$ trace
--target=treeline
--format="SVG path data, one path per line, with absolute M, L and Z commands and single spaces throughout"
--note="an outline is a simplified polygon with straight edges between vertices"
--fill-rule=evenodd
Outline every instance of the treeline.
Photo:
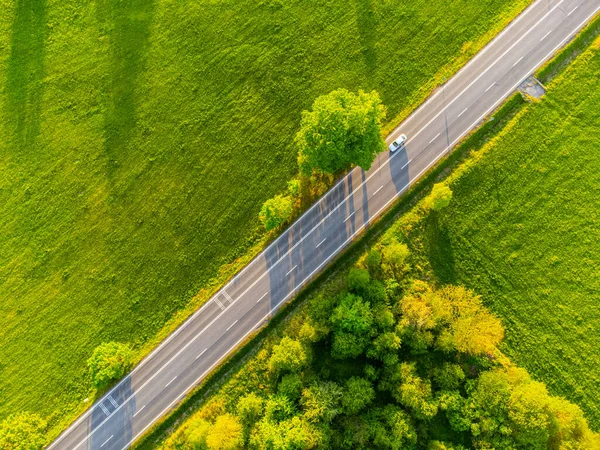
M 515 367 L 498 349 L 504 333 L 501 321 L 487 310 L 479 296 L 460 286 L 435 286 L 407 277 L 409 252 L 403 243 L 391 239 L 370 251 L 348 273 L 344 284 L 337 291 L 313 297 L 303 311 L 293 316 L 280 339 L 262 350 L 210 401 L 178 430 L 163 446 L 167 449 L 311 449 L 315 448 L 362 449 L 593 449 L 600 448 L 599 437 L 591 431 L 580 408 L 562 398 L 551 396 L 543 383 L 532 380 L 525 370 Z M 432 198 L 449 198 L 438 193 Z

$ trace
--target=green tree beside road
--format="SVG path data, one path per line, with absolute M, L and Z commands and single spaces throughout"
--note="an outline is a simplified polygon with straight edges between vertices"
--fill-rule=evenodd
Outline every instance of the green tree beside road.
M 303 111 L 300 129 L 296 137 L 299 150 L 298 162 L 301 172 L 308 175 L 314 170 L 330 173 L 356 165 L 365 170 L 369 169 L 377 153 L 385 151 L 385 143 L 382 136 L 381 124 L 385 116 L 385 110 L 378 93 L 374 91 L 367 93 L 361 90 L 356 95 L 342 88 L 316 99 L 311 111 Z
M 122 378 L 131 368 L 133 364 L 133 353 L 130 347 L 125 344 L 114 342 L 108 342 L 100 345 L 96 348 L 88 361 L 88 365 L 93 384 L 96 388 L 100 389 L 107 386 L 110 382 Z
M 263 205 L 260 212 L 259 217 L 266 230 L 269 231 L 277 228 L 287 221 L 288 221 L 292 214 L 293 208 L 291 197 L 287 196 L 278 195 L 266 201 Z

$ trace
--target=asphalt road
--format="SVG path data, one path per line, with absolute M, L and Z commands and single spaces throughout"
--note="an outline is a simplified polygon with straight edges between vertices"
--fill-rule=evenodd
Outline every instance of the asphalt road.
M 382 153 L 367 173 L 357 168 L 352 171 L 168 338 L 115 387 L 81 416 L 48 448 L 55 449 L 85 449 L 120 450 L 126 448 L 191 390 L 250 333 L 265 323 L 281 304 L 288 300 L 347 246 L 362 230 L 463 137 L 477 126 L 539 66 L 548 59 L 600 9 L 600 0 L 537 0 L 532 5 L 419 108 L 388 137 L 389 143 L 402 132 L 409 137 L 405 148 L 394 153 Z

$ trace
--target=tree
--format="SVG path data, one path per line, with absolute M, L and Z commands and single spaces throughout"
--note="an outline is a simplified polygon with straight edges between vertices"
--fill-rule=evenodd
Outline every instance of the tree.
M 405 244 L 394 239 L 382 248 L 383 258 L 385 262 L 396 276 L 398 276 L 407 269 L 406 261 L 411 252 Z
M 45 437 L 44 433 L 46 426 L 46 422 L 37 415 L 32 413 L 22 412 L 9 416 L 0 423 L 0 449 L 5 450 L 40 450 L 45 443 Z
M 250 428 L 260 417 L 263 411 L 264 400 L 253 392 L 251 392 L 239 399 L 236 408 L 242 424 Z
M 379 277 L 380 275 L 382 256 L 380 252 L 374 249 L 370 250 L 370 251 L 365 259 L 365 263 L 368 269 L 371 276 L 375 278 Z
M 131 368 L 133 364 L 133 353 L 130 347 L 126 344 L 114 342 L 109 342 L 98 345 L 87 363 L 94 386 L 99 389 L 104 387 L 111 381 L 122 378 Z
M 431 384 L 429 380 L 423 379 L 416 374 L 416 368 L 414 363 L 402 363 L 400 366 L 401 383 L 398 390 L 392 392 L 398 402 L 410 409 L 416 418 L 422 420 L 428 420 L 434 417 L 438 411 L 437 401 L 433 398 Z
M 356 357 L 362 353 L 368 345 L 373 331 L 373 315 L 369 304 L 365 302 L 359 297 L 351 294 L 346 294 L 342 299 L 339 306 L 334 310 L 330 319 L 334 330 L 334 336 L 332 350 L 332 356 L 341 359 L 351 357 Z
M 354 415 L 358 413 L 370 404 L 371 404 L 375 397 L 375 392 L 371 383 L 366 379 L 358 377 L 353 377 L 346 381 L 342 399 L 342 403 L 345 413 L 350 415 Z
M 242 448 L 243 444 L 242 426 L 241 425 L 236 417 L 230 414 L 225 414 L 218 417 L 215 422 L 211 427 L 206 437 L 206 444 L 209 450 L 233 450 Z
M 324 381 L 314 383 L 310 388 L 305 388 L 302 393 L 301 402 L 304 412 L 304 418 L 310 422 L 314 423 L 321 422 L 330 423 L 342 411 L 341 406 L 341 400 L 343 396 L 343 389 L 334 382 Z
M 264 419 L 255 427 L 249 441 L 249 448 L 259 450 L 307 450 L 315 448 L 322 440 L 322 434 L 318 429 L 305 419 L 295 416 L 291 418 L 280 422 L 274 422 Z
M 382 361 L 387 364 L 394 364 L 398 359 L 397 352 L 401 345 L 401 339 L 392 331 L 379 334 L 372 342 L 367 352 L 368 357 Z
M 289 419 L 297 413 L 296 408 L 293 402 L 289 398 L 284 395 L 279 394 L 271 396 L 266 402 L 264 418 L 270 421 L 277 422 Z
M 277 388 L 278 392 L 293 401 L 297 400 L 300 396 L 302 391 L 303 386 L 303 382 L 301 376 L 295 373 L 291 373 L 283 376 Z
M 315 169 L 328 173 L 332 173 L 340 169 L 346 168 L 350 165 L 357 165 L 365 170 L 369 169 L 377 153 L 384 151 L 386 147 L 381 132 L 381 123 L 385 116 L 385 111 L 378 94 L 374 91 L 368 94 L 360 90 L 357 95 L 344 89 L 339 89 L 315 99 L 311 112 L 303 111 L 299 132 L 296 137 L 299 153 L 298 159 L 301 172 L 307 176 Z
M 287 185 L 288 187 L 288 191 L 290 195 L 293 199 L 297 199 L 300 195 L 301 191 L 301 187 L 300 182 L 298 179 L 293 179 L 289 181 L 288 181 Z
M 449 205 L 453 195 L 452 190 L 444 183 L 439 183 L 434 185 L 432 191 L 425 200 L 425 204 L 426 208 L 431 209 L 435 211 L 441 210 L 445 208 Z
M 207 437 L 211 429 L 211 424 L 207 421 L 200 418 L 195 418 L 186 431 L 186 442 L 192 449 L 197 450 L 203 450 L 208 448 L 207 443 Z
M 417 433 L 411 417 L 399 407 L 395 405 L 388 405 L 382 408 L 373 408 L 368 411 L 365 416 L 369 438 L 373 445 L 365 446 L 365 448 L 370 448 L 400 450 L 407 450 L 416 448 L 417 440 Z
M 268 364 L 269 371 L 273 373 L 277 374 L 283 371 L 294 372 L 298 371 L 304 367 L 309 360 L 304 347 L 301 342 L 290 338 L 286 336 L 281 339 L 280 343 L 274 346 Z
M 355 268 L 351 268 L 349 272 L 347 277 L 347 281 L 348 289 L 353 292 L 360 294 L 368 285 L 370 281 L 370 276 L 368 271 L 363 269 Z
M 450 391 L 459 389 L 465 379 L 465 373 L 459 365 L 446 362 L 441 365 L 441 367 L 434 368 L 433 373 L 433 379 L 438 386 L 443 390 Z
M 291 218 L 293 210 L 293 204 L 290 196 L 286 196 L 278 195 L 264 202 L 259 214 L 259 218 L 268 232 L 280 226 Z

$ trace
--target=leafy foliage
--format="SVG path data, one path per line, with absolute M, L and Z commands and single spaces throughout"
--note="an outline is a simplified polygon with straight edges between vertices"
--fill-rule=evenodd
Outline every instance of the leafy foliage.
M 306 351 L 301 342 L 288 337 L 284 337 L 279 344 L 274 347 L 268 365 L 270 372 L 277 374 L 286 371 L 294 372 L 299 370 L 307 364 L 308 360 L 308 356 Z
M 485 295 L 485 305 L 504 321 L 506 329 L 505 351 L 537 379 L 546 383 L 550 391 L 579 404 L 595 429 L 600 430 L 600 380 L 598 376 L 598 362 L 600 358 L 600 333 L 598 329 L 598 294 L 600 287 L 597 262 L 600 258 L 600 217 L 597 212 L 600 161 L 598 127 L 600 120 L 600 77 L 590 75 L 600 72 L 600 48 L 589 48 L 549 85 L 543 101 L 525 105 L 499 134 L 485 137 L 473 144 L 473 154 L 450 175 L 453 197 L 449 207 L 427 218 L 402 235 L 422 270 L 420 275 L 439 283 L 459 284 Z
M 46 422 L 37 415 L 30 413 L 17 413 L 6 418 L 0 424 L 0 450 L 38 450 L 42 448 L 45 443 L 45 438 L 44 434 L 46 426 Z
M 259 217 L 264 226 L 267 231 L 277 228 L 290 219 L 293 211 L 293 206 L 291 197 L 287 196 L 278 195 L 266 201 L 263 205 L 260 212 Z
M 377 153 L 384 151 L 386 147 L 382 136 L 381 125 L 385 117 L 385 110 L 377 92 L 366 93 L 361 90 L 356 94 L 340 88 L 316 99 L 310 111 L 303 111 L 299 132 L 295 138 L 299 148 L 298 160 L 301 172 L 308 175 L 315 169 L 329 173 L 354 165 L 358 165 L 365 170 L 369 169 Z
M 438 183 L 433 186 L 432 191 L 426 199 L 424 203 L 426 207 L 431 209 L 435 211 L 439 211 L 445 208 L 449 205 L 452 198 L 452 191 L 448 185 L 443 183 Z
M 303 449 L 326 448 L 355 449 L 419 449 L 536 450 L 597 449 L 600 437 L 591 431 L 579 408 L 563 399 L 551 396 L 543 383 L 532 380 L 525 370 L 517 368 L 498 350 L 504 331 L 499 320 L 484 307 L 479 296 L 461 286 L 435 287 L 425 282 L 408 278 L 381 281 L 362 268 L 354 268 L 332 288 L 316 295 L 285 328 L 285 334 L 259 353 L 249 369 L 241 371 L 239 380 L 229 382 L 244 397 L 232 403 L 244 426 L 243 444 L 252 449 Z M 293 339 L 301 335 L 314 337 L 318 328 L 320 339 Z M 360 295 L 369 296 L 374 302 L 367 301 Z
M 88 366 L 93 384 L 98 388 L 103 388 L 112 381 L 122 378 L 130 369 L 133 363 L 133 354 L 131 348 L 125 344 L 114 342 L 99 344 L 88 361 Z

